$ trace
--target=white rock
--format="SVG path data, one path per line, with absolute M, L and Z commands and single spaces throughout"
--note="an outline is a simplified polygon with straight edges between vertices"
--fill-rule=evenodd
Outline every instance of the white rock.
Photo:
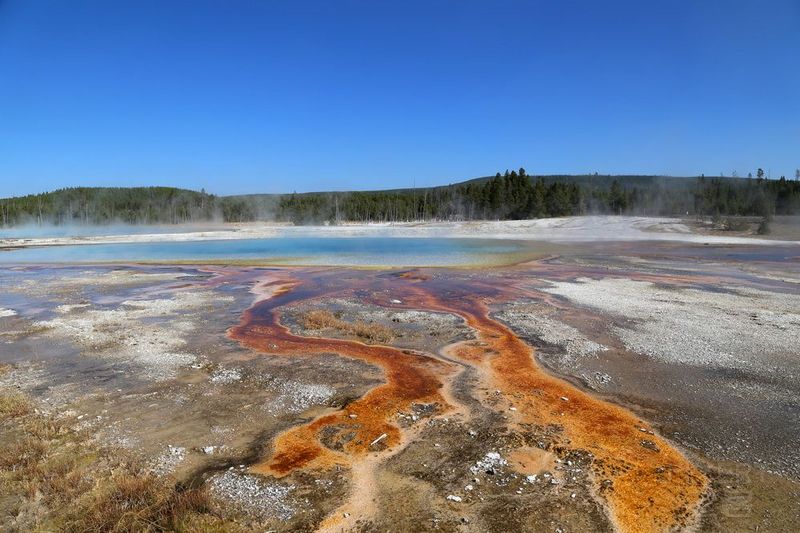
M 266 518 L 289 520 L 295 512 L 293 503 L 289 497 L 290 493 L 296 488 L 292 485 L 287 486 L 272 482 L 266 478 L 227 471 L 210 478 L 208 482 L 209 489 L 215 496 L 224 500 L 231 505 L 247 513 Z
M 236 382 L 241 381 L 242 378 L 241 373 L 238 369 L 218 369 L 211 375 L 209 379 L 212 383 L 217 384 L 230 384 Z
M 473 474 L 477 474 L 480 472 L 491 471 L 507 465 L 507 461 L 498 453 L 493 451 L 487 453 L 484 458 L 476 462 L 470 469 Z

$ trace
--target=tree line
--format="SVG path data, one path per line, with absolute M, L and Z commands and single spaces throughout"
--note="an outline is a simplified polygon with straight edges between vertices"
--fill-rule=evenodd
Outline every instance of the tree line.
M 708 216 L 767 216 L 800 213 L 800 180 L 768 180 L 760 170 L 755 178 L 688 178 L 645 176 L 531 176 L 521 168 L 493 176 L 445 186 L 387 191 L 308 193 L 284 195 L 249 195 L 222 197 L 207 193 L 169 187 L 93 188 L 81 187 L 0 200 L 0 224 L 5 227 L 27 223 L 46 224 L 102 224 L 116 222 L 131 224 L 171 224 L 214 221 L 239 222 L 258 220 L 288 221 L 298 224 L 432 220 L 520 219 L 591 214 L 627 214 L 649 216 L 689 215 Z
M 597 214 L 620 214 L 652 216 L 690 215 L 705 216 L 734 215 L 767 217 L 800 212 L 800 181 L 743 178 L 686 178 L 647 176 L 529 176 L 524 168 L 487 178 L 441 187 L 374 192 L 293 194 L 279 198 L 276 219 L 301 224 L 344 221 L 375 222 L 430 220 L 522 219 Z
M 0 225 L 7 227 L 24 224 L 83 225 L 96 225 L 112 223 L 137 224 L 173 224 L 218 221 L 245 221 L 255 219 L 256 213 L 247 207 L 241 199 L 216 196 L 205 192 L 166 187 L 102 188 L 76 187 L 19 197 L 0 199 Z

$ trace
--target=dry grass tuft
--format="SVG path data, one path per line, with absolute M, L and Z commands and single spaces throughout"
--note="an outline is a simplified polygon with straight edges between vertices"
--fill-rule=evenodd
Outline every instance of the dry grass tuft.
M 8 395 L 0 395 L 0 420 L 15 418 L 28 414 L 31 410 L 31 405 L 25 397 L 19 394 L 10 394 Z
M 324 329 L 334 329 L 347 334 L 353 335 L 370 342 L 379 343 L 389 343 L 395 336 L 394 331 L 387 327 L 377 323 L 368 323 L 363 321 L 349 322 L 342 320 L 333 313 L 327 310 L 315 310 L 305 313 L 302 317 L 303 326 L 307 329 L 315 330 Z
M 103 490 L 99 491 L 81 505 L 76 510 L 67 520 L 67 524 L 76 530 L 104 532 L 109 531 L 186 531 L 209 530 L 214 525 L 201 516 L 212 512 L 210 496 L 202 489 L 177 490 L 166 479 L 147 474 L 134 475 L 130 471 L 114 476 Z M 207 527 L 200 527 L 204 521 Z
M 0 394 L 0 432 L 3 436 L 0 452 L 0 500 L 6 504 L 0 507 L 0 531 L 7 525 L 17 531 L 127 532 L 131 531 L 156 532 L 166 531 L 205 532 L 244 531 L 239 525 L 223 518 L 212 508 L 211 498 L 205 489 L 181 489 L 172 478 L 155 476 L 143 470 L 137 462 L 120 450 L 103 448 L 93 443 L 88 435 L 32 410 L 28 401 L 20 395 L 4 395 Z

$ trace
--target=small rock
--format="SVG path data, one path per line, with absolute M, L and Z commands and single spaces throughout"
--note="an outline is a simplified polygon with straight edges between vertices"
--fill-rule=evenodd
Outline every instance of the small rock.
M 462 500 L 462 498 L 458 496 L 454 495 L 448 495 L 446 498 L 447 500 L 455 502 L 461 502 Z
M 660 451 L 658 447 L 654 441 L 647 439 L 643 439 L 640 441 L 640 445 L 645 448 L 654 452 L 658 452 Z

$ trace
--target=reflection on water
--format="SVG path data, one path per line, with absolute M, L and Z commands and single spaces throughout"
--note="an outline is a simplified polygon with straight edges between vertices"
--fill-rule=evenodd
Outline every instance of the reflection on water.
M 58 246 L 12 249 L 0 251 L 0 263 L 12 264 L 100 262 L 123 262 L 153 261 L 157 262 L 219 260 L 262 261 L 267 263 L 330 265 L 375 265 L 452 266 L 472 264 L 509 262 L 512 256 L 531 249 L 521 242 L 473 239 L 421 238 L 324 238 L 294 237 L 286 238 L 207 241 Z

